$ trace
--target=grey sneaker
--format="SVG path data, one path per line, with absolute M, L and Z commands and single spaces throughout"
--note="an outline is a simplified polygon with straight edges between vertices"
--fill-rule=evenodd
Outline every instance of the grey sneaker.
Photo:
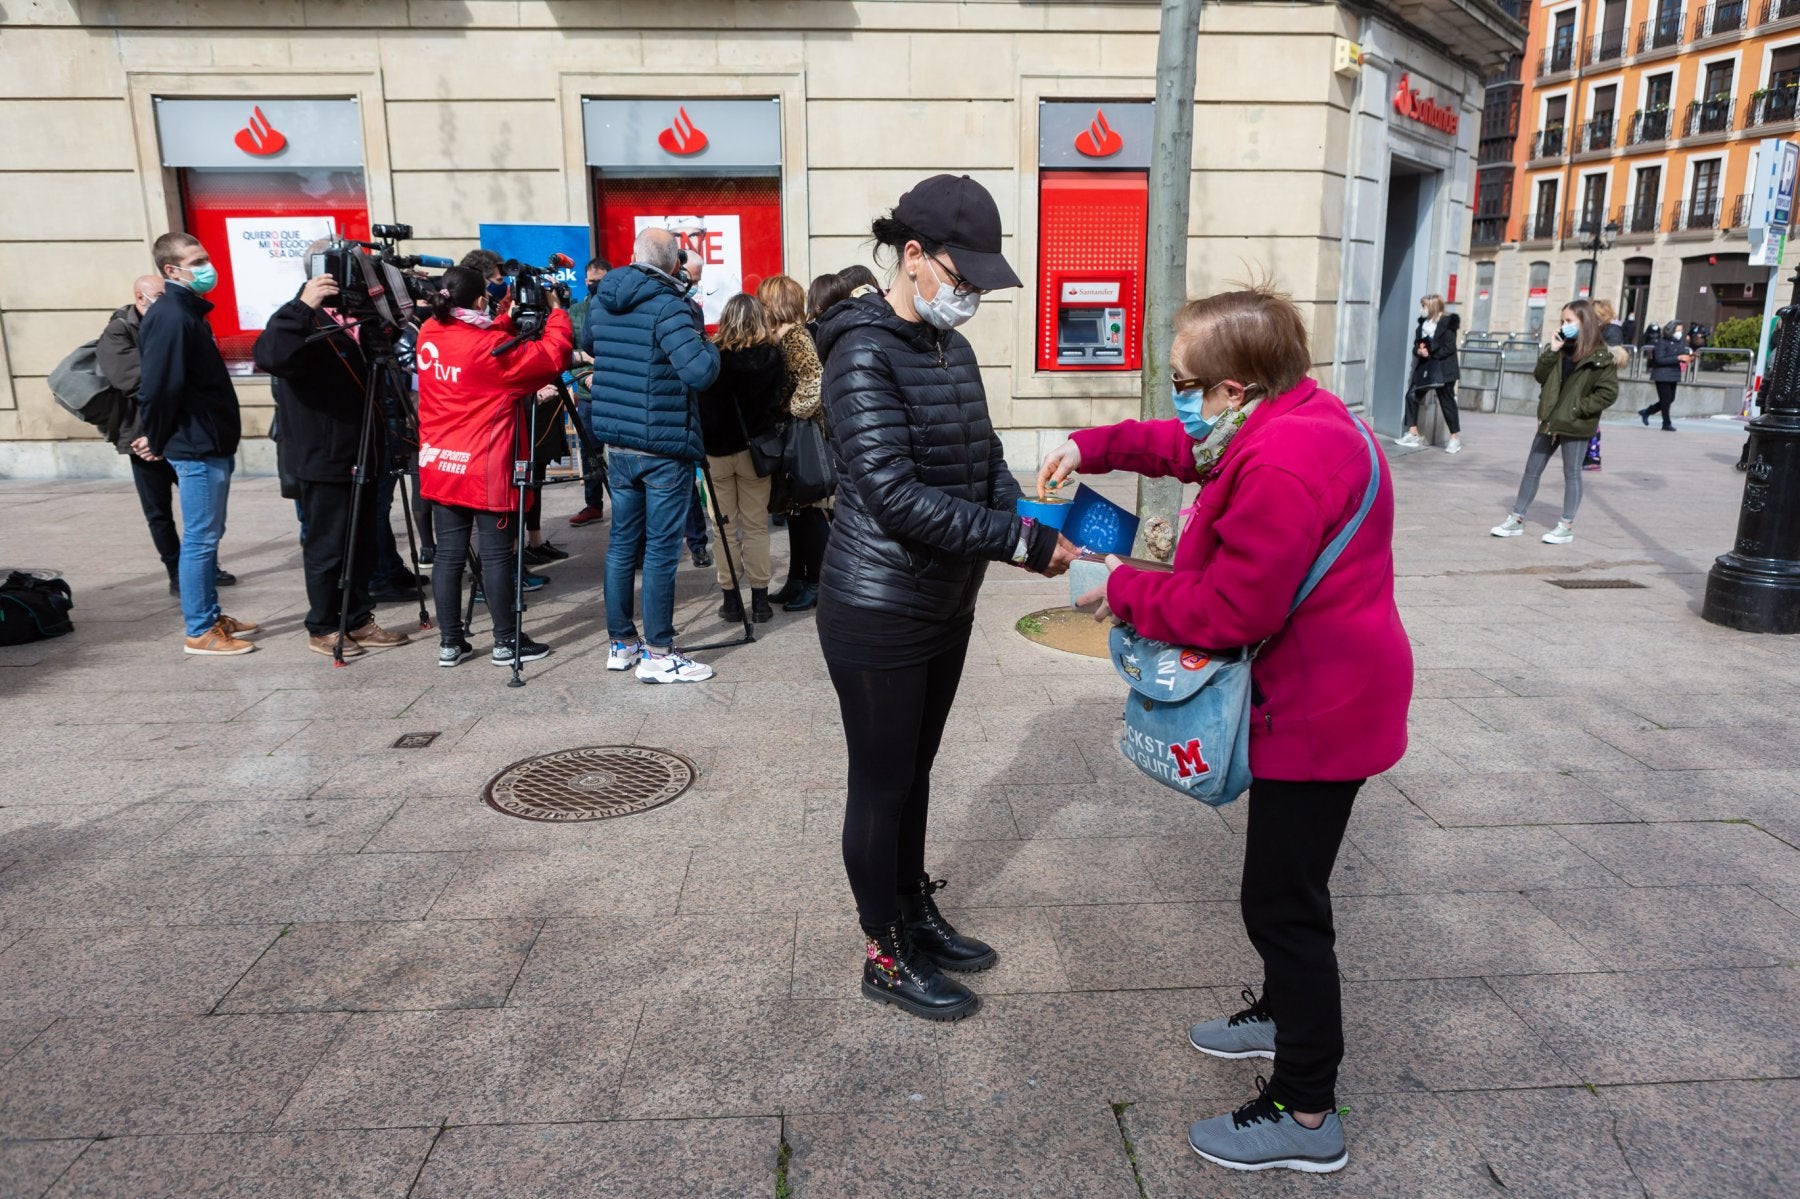
M 1189 1144 L 1200 1157 L 1226 1168 L 1247 1171 L 1284 1168 L 1311 1173 L 1332 1173 L 1347 1164 L 1348 1157 L 1338 1110 L 1327 1113 L 1319 1129 L 1307 1129 L 1296 1122 L 1281 1104 L 1264 1094 L 1233 1112 L 1197 1122 L 1190 1127 Z
M 1195 1024 L 1190 1030 L 1189 1039 L 1194 1048 L 1207 1054 L 1224 1059 L 1275 1058 L 1275 1025 L 1263 1001 L 1247 988 L 1241 994 L 1248 1007 L 1232 1016 Z

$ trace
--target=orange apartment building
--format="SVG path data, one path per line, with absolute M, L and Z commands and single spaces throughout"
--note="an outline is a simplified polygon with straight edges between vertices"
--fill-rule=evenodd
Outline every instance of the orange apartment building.
M 1727 0 L 1684 6 L 1674 0 L 1536 0 L 1522 17 L 1528 27 L 1510 172 L 1490 170 L 1498 156 L 1483 142 L 1483 184 L 1473 229 L 1469 328 L 1539 335 L 1564 299 L 1584 295 L 1611 299 L 1632 327 L 1675 319 L 1706 324 L 1762 312 L 1769 271 L 1748 265 L 1745 183 L 1758 142 L 1765 138 L 1790 139 L 1800 128 L 1800 0 Z

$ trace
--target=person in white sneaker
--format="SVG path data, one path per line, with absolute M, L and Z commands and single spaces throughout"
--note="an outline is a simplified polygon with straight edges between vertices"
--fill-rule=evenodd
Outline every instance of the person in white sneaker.
M 1619 388 L 1616 361 L 1612 349 L 1606 345 L 1599 320 L 1589 302 L 1576 299 L 1561 309 L 1561 324 L 1537 363 L 1534 374 L 1541 387 L 1537 431 L 1531 446 L 1516 501 L 1506 520 L 1489 531 L 1498 538 L 1522 536 L 1525 516 L 1536 494 L 1543 471 L 1553 454 L 1561 455 L 1565 487 L 1561 521 L 1541 539 L 1548 544 L 1567 544 L 1573 540 L 1573 525 L 1583 494 L 1582 466 L 1588 445 L 1598 426 L 1601 414 L 1617 400 Z
M 1418 412 L 1428 393 L 1435 393 L 1449 437 L 1445 450 L 1449 454 L 1461 453 L 1460 422 L 1454 391 L 1460 376 L 1456 339 L 1461 320 L 1457 314 L 1446 312 L 1444 298 L 1436 293 L 1421 298 L 1419 316 L 1415 330 L 1411 379 L 1405 402 L 1406 431 L 1395 443 L 1405 447 L 1422 447 L 1425 443 L 1418 429 Z

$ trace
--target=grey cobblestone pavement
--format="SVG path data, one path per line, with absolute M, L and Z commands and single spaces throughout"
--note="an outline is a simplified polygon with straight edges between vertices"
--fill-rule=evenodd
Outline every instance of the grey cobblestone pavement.
M 1036 647 L 1011 631 L 1019 615 L 1063 599 L 1061 585 L 994 570 L 938 778 L 930 859 L 952 916 L 1002 949 L 979 1017 L 945 1028 L 909 1019 L 857 996 L 859 941 L 837 852 L 843 748 L 809 617 L 781 616 L 755 645 L 710 655 L 720 677 L 706 686 L 652 688 L 606 672 L 597 592 L 605 528 L 565 529 L 572 488 L 553 493 L 547 525 L 575 554 L 533 600 L 529 629 L 557 649 L 517 691 L 483 661 L 437 670 L 430 638 L 335 669 L 306 649 L 293 513 L 268 479 L 239 481 L 225 545 L 228 611 L 264 624 L 246 659 L 189 659 L 128 483 L 0 483 L 0 563 L 63 569 L 77 590 L 76 635 L 0 654 L 0 1196 L 1064 1196 L 1166 1199 L 1220 1195 L 1720 1197 L 1793 1195 L 1800 1145 L 1784 1126 L 1800 1099 L 1800 642 L 1726 632 L 1697 618 L 1707 565 L 1732 543 L 1739 493 L 1734 428 L 1692 421 L 1677 436 L 1614 425 L 1570 547 L 1488 537 L 1514 491 L 1531 426 L 1515 417 L 1470 417 L 1467 453 L 1397 455 L 1399 595 L 1418 665 L 1410 754 L 1360 798 L 1336 881 L 1348 1036 L 1349 1168 L 1331 1178 L 1231 1174 L 1200 1163 L 1184 1145 L 1185 1124 L 1251 1097 L 1255 1067 L 1193 1054 L 1186 1025 L 1229 1010 L 1257 970 L 1235 907 L 1243 811 L 1202 809 L 1136 780 L 1110 744 L 1121 693 L 1105 664 Z M 664 808 L 612 821 L 561 827 L 513 820 L 481 805 L 483 780 L 532 753 L 609 743 L 668 747 L 700 767 L 695 789 Z M 683 570 L 688 639 L 716 634 L 709 576 Z M 1630 578 L 1642 589 L 1566 591 L 1550 578 Z M 1555 519 L 1553 478 L 1531 517 L 1534 535 Z M 388 748 L 415 730 L 440 734 L 426 750 Z

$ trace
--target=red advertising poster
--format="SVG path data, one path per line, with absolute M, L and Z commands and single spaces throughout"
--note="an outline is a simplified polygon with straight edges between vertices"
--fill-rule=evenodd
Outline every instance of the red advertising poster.
M 742 291 L 753 291 L 764 278 L 783 272 L 779 179 L 771 177 L 715 178 L 625 178 L 595 175 L 596 218 L 602 255 L 615 264 L 629 263 L 637 233 L 647 227 L 663 227 L 676 233 L 686 248 L 699 253 L 705 262 L 699 297 L 709 329 L 715 325 L 726 300 Z
M 269 313 L 297 292 L 304 278 L 302 254 L 312 239 L 328 235 L 367 241 L 370 231 L 365 192 L 360 171 L 328 170 L 264 170 L 187 169 L 180 172 L 185 229 L 205 245 L 219 274 L 219 283 L 205 298 L 215 306 L 209 317 L 223 355 L 233 368 L 248 373 L 252 346 Z

